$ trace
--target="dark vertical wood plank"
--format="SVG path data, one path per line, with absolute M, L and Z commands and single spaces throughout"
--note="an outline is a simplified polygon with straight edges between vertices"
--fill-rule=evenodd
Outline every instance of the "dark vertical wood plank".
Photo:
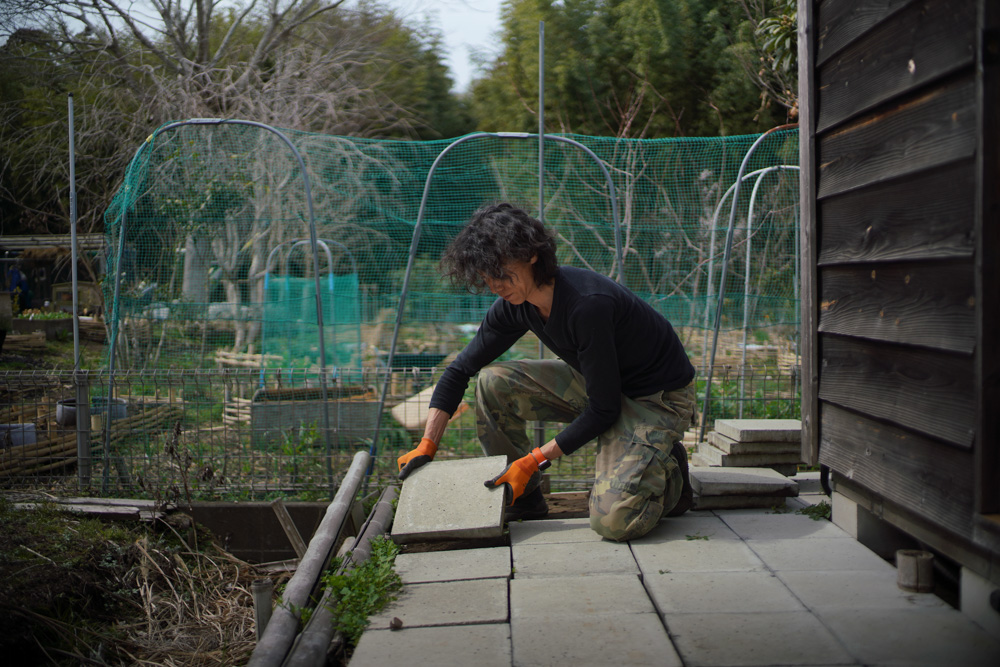
M 874 342 L 841 336 L 825 334 L 821 338 L 821 359 L 822 370 L 819 387 L 820 399 L 928 436 L 941 439 L 962 448 L 972 448 L 975 432 L 975 402 L 973 358 L 929 350 Z
M 821 198 L 876 182 L 911 174 L 960 159 L 974 157 L 976 149 L 976 89 L 972 72 L 965 76 L 952 78 L 944 85 L 902 99 L 896 104 L 859 117 L 850 124 L 823 136 L 818 145 L 817 195 Z
M 826 222 L 820 231 L 820 252 L 818 262 L 820 266 L 842 263 L 936 259 L 972 258 L 975 247 L 974 231 L 975 199 L 968 194 L 975 190 L 976 179 L 975 160 L 967 159 L 910 176 L 866 187 L 822 200 L 819 204 L 819 216 Z
M 817 71 L 817 85 L 823 97 L 818 109 L 817 132 L 821 133 L 847 119 L 872 109 L 879 104 L 917 88 L 942 76 L 974 64 L 976 0 L 920 0 L 909 5 L 846 48 Z
M 1000 349 L 1000 226 L 1000 101 L 1000 4 L 994 0 L 980 0 L 978 17 L 977 124 L 979 137 L 976 230 L 978 252 L 975 259 L 977 280 L 976 290 L 978 309 L 976 376 L 977 436 L 977 510 L 981 513 L 1000 513 Z
M 975 350 L 976 307 L 973 265 L 969 262 L 919 263 L 849 265 L 825 268 L 819 271 L 820 293 L 820 332 L 847 335 L 888 342 L 927 347 L 971 356 Z
M 816 18 L 816 64 L 821 65 L 838 52 L 875 26 L 881 23 L 914 0 L 868 0 L 861 2 L 854 0 L 827 0 L 818 6 Z
M 814 27 L 814 0 L 798 0 L 799 124 L 800 168 L 800 197 L 801 225 L 800 239 L 801 283 L 802 393 L 802 438 L 801 455 L 804 462 L 811 465 L 818 461 L 819 436 L 817 325 L 818 321 L 817 306 L 816 262 L 817 250 L 815 135 L 815 104 L 814 69 L 815 48 Z
M 971 451 L 958 449 L 908 431 L 829 404 L 821 406 L 822 420 L 821 462 L 845 477 L 928 520 L 966 538 L 972 537 L 973 471 L 973 455 Z

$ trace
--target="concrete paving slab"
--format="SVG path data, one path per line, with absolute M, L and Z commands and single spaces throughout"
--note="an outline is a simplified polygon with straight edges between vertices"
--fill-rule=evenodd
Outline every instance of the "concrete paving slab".
M 932 593 L 909 593 L 900 589 L 897 584 L 896 572 L 890 568 L 873 571 L 784 571 L 776 573 L 778 577 L 802 603 L 814 611 L 840 608 L 857 609 L 906 609 L 936 607 L 944 607 L 946 603 Z
M 652 598 L 657 610 L 662 614 L 681 613 L 805 611 L 804 607 L 781 581 L 769 572 L 757 571 L 753 572 L 691 572 L 663 574 L 647 573 L 644 578 L 644 584 Z
M 693 509 L 699 511 L 739 509 L 760 509 L 783 508 L 790 499 L 783 496 L 746 496 L 742 495 L 724 496 L 700 496 L 696 494 L 694 498 L 694 504 Z
M 508 617 L 508 583 L 506 579 L 483 579 L 464 581 L 405 585 L 396 600 L 370 619 L 370 626 L 377 629 L 386 628 L 394 617 L 401 618 L 405 628 L 435 626 L 498 623 L 506 622 Z
M 665 616 L 666 625 L 685 664 L 689 667 L 741 667 L 799 665 L 852 665 L 856 663 L 835 638 L 811 613 L 803 612 L 771 612 L 684 614 L 669 614 Z
M 694 572 L 761 571 L 765 569 L 764 563 L 743 541 L 711 537 L 707 540 L 698 539 L 649 544 L 638 542 L 632 542 L 632 549 L 640 568 L 645 576 L 683 572 Z
M 599 542 L 552 544 L 539 544 L 519 545 L 512 547 L 515 579 L 579 576 L 591 576 L 601 574 L 638 574 L 638 567 L 627 544 L 603 541 Z
M 718 448 L 706 442 L 699 445 L 697 452 L 701 460 L 707 462 L 709 466 L 742 467 L 757 467 L 784 464 L 794 465 L 800 462 L 801 456 L 800 452 L 790 453 L 737 454 L 727 454 Z
M 690 467 L 691 484 L 695 492 L 702 496 L 753 495 L 778 496 L 794 496 L 799 494 L 798 483 L 768 468 L 742 468 Z
M 742 442 L 801 442 L 801 421 L 792 419 L 724 419 L 715 421 L 715 431 L 720 433 L 734 440 Z
M 720 512 L 720 518 L 736 533 L 743 538 L 751 540 L 762 539 L 823 538 L 851 538 L 848 534 L 826 519 L 815 520 L 808 516 L 791 512 L 779 513 L 755 513 Z
M 656 613 L 620 615 L 605 615 L 586 617 L 569 617 L 512 619 L 511 630 L 513 649 L 513 664 L 518 667 L 562 666 L 585 667 L 606 667 L 611 664 L 620 667 L 680 667 L 682 664 Z
M 641 538 L 632 541 L 632 544 L 649 544 L 679 541 L 684 541 L 690 537 L 706 536 L 713 540 L 726 539 L 738 540 L 739 536 L 728 527 L 725 522 L 715 515 L 706 513 L 687 513 L 678 517 L 670 517 L 662 519 L 654 529 Z
M 716 431 L 707 434 L 707 441 L 712 445 L 726 454 L 740 455 L 749 454 L 800 454 L 801 443 L 797 442 L 771 442 L 767 441 L 759 442 L 741 442 Z
M 511 544 L 515 545 L 532 544 L 556 544 L 578 542 L 600 542 L 604 539 L 591 529 L 589 518 L 583 519 L 559 519 L 515 522 L 508 524 Z
M 870 570 L 895 572 L 895 568 L 852 538 L 838 538 L 755 540 L 748 542 L 756 554 L 774 571 L 802 571 Z
M 902 667 L 930 666 L 994 667 L 1000 663 L 1000 642 L 980 628 L 959 611 L 949 607 L 891 611 L 868 609 L 857 610 L 847 609 L 830 610 L 821 613 L 822 621 L 860 661 L 866 664 L 891 665 Z
M 407 477 L 402 486 L 393 523 L 392 538 L 400 543 L 431 539 L 495 537 L 502 535 L 502 526 L 504 494 L 502 489 L 487 489 L 483 482 L 502 472 L 507 464 L 504 456 L 434 461 L 423 466 Z
M 509 547 L 496 547 L 492 548 L 469 549 L 423 553 L 399 554 L 395 560 L 395 570 L 405 584 L 492 578 L 509 578 L 511 573 L 511 559 Z
M 368 630 L 362 636 L 349 663 L 351 667 L 385 667 L 391 665 L 433 665 L 437 667 L 511 667 L 510 625 L 505 624 L 480 625 L 401 629 L 397 631 L 385 630 Z
M 655 609 L 637 575 L 598 575 L 587 577 L 555 577 L 541 583 L 536 579 L 515 579 L 510 582 L 510 611 L 512 619 L 522 619 L 534 617 L 562 618 L 594 615 L 654 613 Z

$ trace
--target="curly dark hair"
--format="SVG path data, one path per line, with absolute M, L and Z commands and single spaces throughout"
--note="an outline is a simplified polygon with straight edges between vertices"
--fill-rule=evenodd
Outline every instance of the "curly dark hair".
M 504 265 L 513 260 L 529 262 L 533 256 L 538 258 L 532 266 L 536 285 L 549 284 L 554 278 L 558 268 L 553 234 L 539 221 L 523 210 L 508 203 L 496 203 L 483 206 L 473 214 L 471 219 L 445 251 L 440 263 L 443 274 L 454 283 L 474 292 L 487 291 L 485 278 L 506 279 Z

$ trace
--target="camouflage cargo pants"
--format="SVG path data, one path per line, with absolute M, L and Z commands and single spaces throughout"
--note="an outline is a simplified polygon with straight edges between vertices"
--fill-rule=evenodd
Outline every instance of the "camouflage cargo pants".
M 595 468 L 595 482 L 589 501 L 591 528 L 607 539 L 622 541 L 644 536 L 655 526 L 663 514 L 675 506 L 681 494 L 682 478 L 678 463 L 671 453 L 672 444 L 680 439 L 690 424 L 695 407 L 694 382 L 681 389 L 637 398 L 622 397 L 622 412 L 615 424 L 598 438 Z M 522 360 L 491 365 L 480 371 L 476 387 L 477 427 L 481 444 L 486 455 L 507 455 L 509 462 L 526 455 L 534 447 L 526 432 L 526 421 L 570 422 L 585 409 L 587 402 L 583 377 L 562 360 Z M 526 487 L 526 492 L 538 487 L 540 476 L 537 472 Z

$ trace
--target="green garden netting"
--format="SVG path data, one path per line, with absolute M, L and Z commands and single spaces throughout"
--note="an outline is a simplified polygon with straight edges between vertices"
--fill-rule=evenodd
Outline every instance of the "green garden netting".
M 258 363 L 301 369 L 316 365 L 314 266 L 310 246 L 300 247 L 269 272 L 268 256 L 283 244 L 309 237 L 309 213 L 303 174 L 293 153 L 276 135 L 252 125 L 184 125 L 154 133 L 139 151 L 105 219 L 111 253 L 108 276 L 115 275 L 118 244 L 122 242 L 122 282 L 119 302 L 111 305 L 114 283 L 103 285 L 117 331 L 119 368 L 212 368 L 220 352 L 263 356 Z M 330 325 L 328 365 L 352 369 L 384 361 L 425 181 L 432 163 L 451 141 L 381 141 L 285 131 L 302 156 L 309 179 L 318 237 L 331 241 L 332 263 L 320 257 L 321 279 L 335 282 L 323 320 Z M 690 353 L 703 354 L 704 329 L 713 325 L 731 192 L 742 159 L 757 136 L 637 140 L 567 135 L 591 149 L 606 165 L 614 182 L 621 219 L 624 281 L 683 331 Z M 406 303 L 400 352 L 446 354 L 460 347 L 493 298 L 465 293 L 441 281 L 436 265 L 442 250 L 476 209 L 488 201 L 509 200 L 538 215 L 538 139 L 488 136 L 467 141 L 444 157 L 430 184 L 417 258 Z M 732 258 L 725 289 L 722 331 L 749 330 L 755 343 L 793 339 L 798 323 L 797 271 L 798 175 L 793 169 L 766 169 L 798 162 L 797 131 L 769 135 L 750 159 L 738 203 Z M 584 152 L 571 145 L 547 141 L 544 156 L 545 221 L 557 234 L 560 261 L 617 276 L 615 238 L 608 189 L 600 169 Z

